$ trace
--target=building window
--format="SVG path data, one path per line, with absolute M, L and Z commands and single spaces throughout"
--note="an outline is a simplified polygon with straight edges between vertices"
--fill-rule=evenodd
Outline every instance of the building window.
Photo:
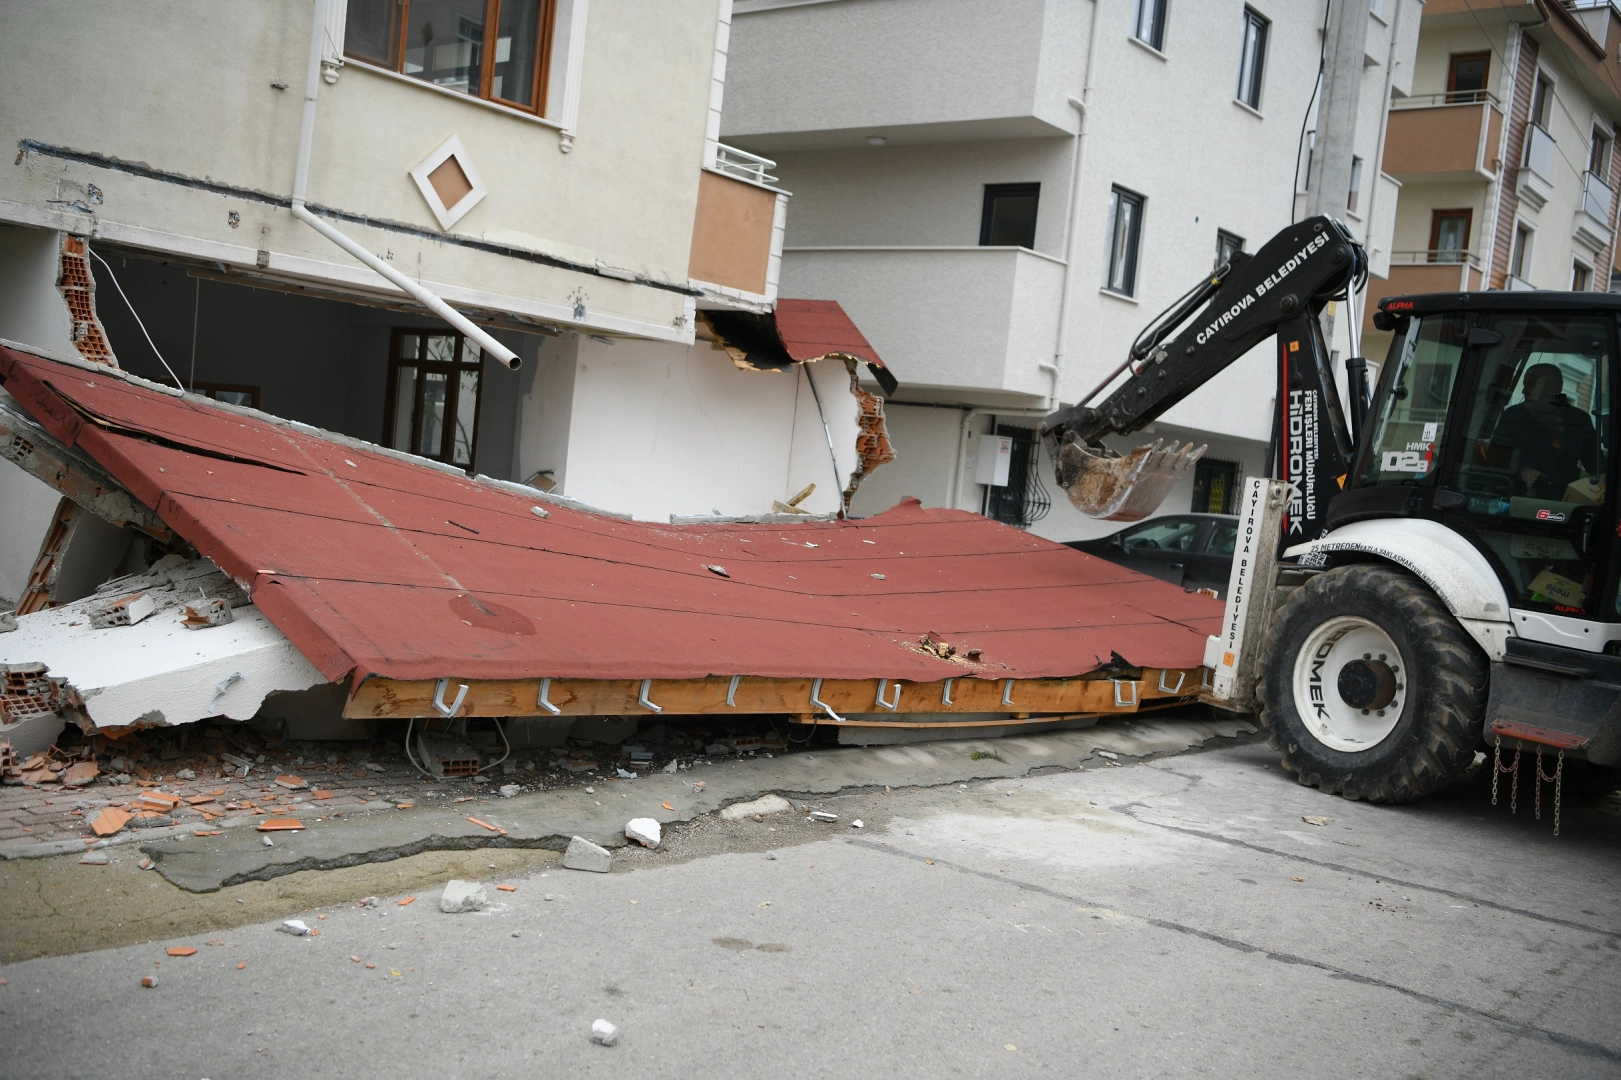
M 1469 243 L 1472 214 L 1472 209 L 1457 209 L 1453 210 L 1437 210 L 1432 213 L 1432 226 L 1428 261 L 1454 263 L 1466 261 Z
M 986 486 L 984 515 L 998 521 L 1023 528 L 1045 517 L 1050 509 L 1051 501 L 1041 480 L 1043 457 L 1040 441 L 1034 429 L 1007 425 L 997 425 L 995 434 L 1013 439 L 1009 462 L 1008 481 L 1004 486 Z
M 1489 71 L 1490 51 L 1451 54 L 1449 58 L 1446 101 L 1451 102 L 1468 103 L 1486 100 L 1486 90 Z
M 454 91 L 538 113 L 543 112 L 555 0 L 347 0 L 344 47 L 345 55 Z
M 1142 220 L 1145 201 L 1143 196 L 1116 187 L 1111 190 L 1109 224 L 1110 242 L 1105 289 L 1128 296 L 1135 295 Z
M 1347 210 L 1351 213 L 1357 213 L 1362 180 L 1363 160 L 1359 157 L 1353 156 L 1351 161 L 1350 180 L 1347 201 Z
M 1591 289 L 1593 274 L 1592 268 L 1577 262 L 1573 266 L 1571 290 L 1577 292 L 1585 292 Z
M 1610 134 L 1599 128 L 1595 127 L 1592 132 L 1588 170 L 1601 181 L 1608 184 L 1610 161 L 1613 140 Z
M 1555 93 L 1552 81 L 1545 75 L 1539 72 L 1536 79 L 1529 117 L 1531 122 L 1547 131 Z
M 1237 94 L 1238 100 L 1259 111 L 1269 25 L 1269 21 L 1252 9 L 1246 8 L 1244 12 Z
M 1137 4 L 1133 36 L 1157 51 L 1162 51 L 1167 9 L 1169 0 L 1137 0 Z
M 1232 514 L 1237 512 L 1240 465 L 1236 462 L 1202 458 L 1196 463 L 1191 511 L 1198 513 Z
M 202 382 L 194 382 L 190 388 L 191 392 L 219 401 L 233 405 L 258 409 L 261 391 L 259 386 Z
M 1510 273 L 1512 277 L 1522 280 L 1526 280 L 1530 259 L 1530 254 L 1533 238 L 1533 231 L 1524 224 L 1517 224 L 1510 259 Z
M 1234 256 L 1244 251 L 1245 242 L 1243 238 L 1227 231 L 1218 229 L 1216 251 L 1215 268 L 1218 269 L 1232 261 Z
M 384 424 L 384 444 L 391 448 L 465 468 L 472 466 L 475 457 L 481 381 L 482 353 L 457 333 L 400 328 L 393 332 Z
M 1034 248 L 1037 211 L 1040 183 L 985 185 L 979 244 L 982 246 L 1010 246 Z

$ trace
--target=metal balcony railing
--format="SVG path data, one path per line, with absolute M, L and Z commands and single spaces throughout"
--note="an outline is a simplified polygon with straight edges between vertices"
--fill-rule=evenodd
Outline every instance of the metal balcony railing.
M 1481 258 L 1475 252 L 1459 249 L 1429 249 L 1425 250 L 1393 250 L 1390 255 L 1391 263 L 1395 265 L 1415 265 L 1441 263 L 1446 264 L 1465 264 L 1477 270 L 1482 266 Z
M 1485 90 L 1470 90 L 1421 95 L 1414 95 L 1392 101 L 1391 106 L 1392 111 L 1450 105 L 1462 105 L 1486 103 L 1501 108 L 1501 101 L 1495 94 Z
M 716 170 L 754 183 L 765 185 L 774 184 L 778 178 L 769 172 L 776 167 L 776 161 L 724 144 L 717 144 Z
M 1527 129 L 1525 166 L 1533 171 L 1544 181 L 1551 184 L 1553 173 L 1553 159 L 1557 142 L 1544 128 L 1536 124 L 1528 124 Z
M 1607 228 L 1614 197 L 1614 190 L 1593 172 L 1586 172 L 1583 177 L 1583 210 L 1598 222 L 1605 223 Z

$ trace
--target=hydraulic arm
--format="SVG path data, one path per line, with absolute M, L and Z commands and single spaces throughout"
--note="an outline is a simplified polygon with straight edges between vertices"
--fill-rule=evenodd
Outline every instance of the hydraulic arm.
M 1102 438 L 1139 431 L 1270 335 L 1277 339 L 1274 477 L 1294 484 L 1297 492 L 1286 515 L 1285 535 L 1292 540 L 1316 538 L 1329 496 L 1340 488 L 1353 451 L 1318 318 L 1328 301 L 1345 298 L 1366 274 L 1366 254 L 1341 223 L 1329 217 L 1315 217 L 1287 227 L 1252 255 L 1238 253 L 1154 321 L 1134 342 L 1127 360 L 1078 404 L 1048 416 L 1039 427 L 1054 464 L 1056 479 L 1078 509 L 1092 517 L 1136 521 L 1152 512 L 1205 448 L 1147 445 L 1123 456 L 1103 446 Z M 1097 405 L 1087 404 L 1129 369 L 1128 378 Z

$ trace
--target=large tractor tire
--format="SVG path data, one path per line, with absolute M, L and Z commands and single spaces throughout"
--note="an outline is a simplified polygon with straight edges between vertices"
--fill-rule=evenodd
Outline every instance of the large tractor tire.
M 1384 565 L 1356 565 L 1326 571 L 1299 587 L 1277 611 L 1262 660 L 1261 719 L 1283 764 L 1303 784 L 1352 799 L 1398 803 L 1420 798 L 1450 783 L 1471 763 L 1482 737 L 1489 678 L 1488 658 L 1428 588 L 1414 577 Z

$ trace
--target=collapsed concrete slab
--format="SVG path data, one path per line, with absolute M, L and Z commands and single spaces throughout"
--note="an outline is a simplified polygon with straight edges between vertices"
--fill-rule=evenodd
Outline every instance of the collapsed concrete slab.
M 15 618 L 15 629 L 0 635 L 0 670 L 8 675 L 0 695 L 0 739 L 9 738 L 21 754 L 48 744 L 70 718 L 88 730 L 173 725 L 218 716 L 244 720 L 254 716 L 270 693 L 304 690 L 327 680 L 210 560 L 167 556 L 145 573 L 116 578 L 82 600 Z M 210 600 L 221 602 L 231 614 L 228 622 L 196 619 L 196 607 Z

